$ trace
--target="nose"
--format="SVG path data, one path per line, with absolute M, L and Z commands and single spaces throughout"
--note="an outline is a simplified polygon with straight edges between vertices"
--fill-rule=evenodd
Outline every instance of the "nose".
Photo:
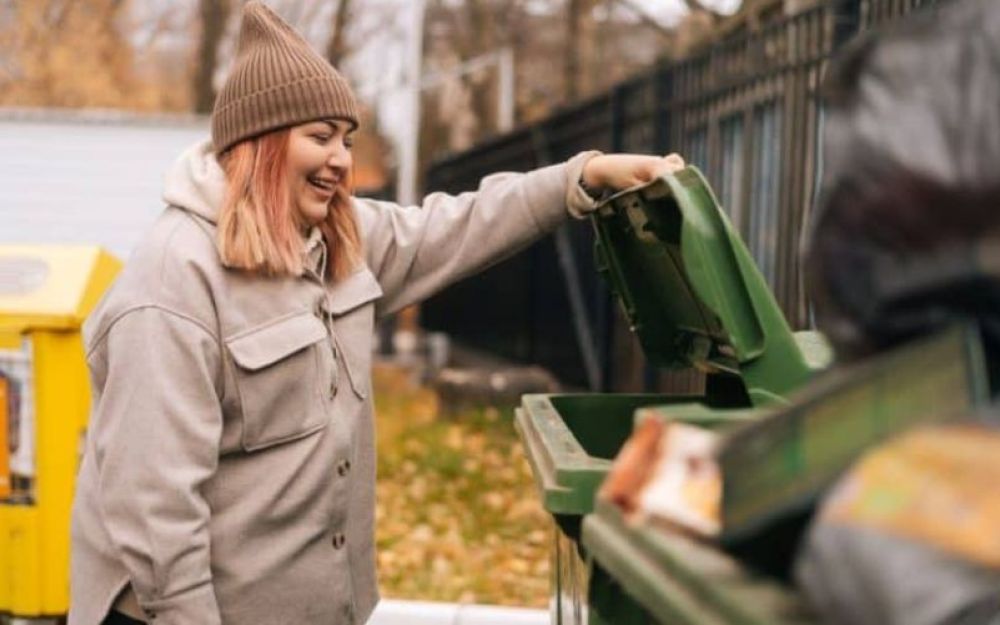
M 350 150 L 346 147 L 342 141 L 334 141 L 333 146 L 328 156 L 327 163 L 330 167 L 337 169 L 349 169 L 351 165 L 351 155 Z

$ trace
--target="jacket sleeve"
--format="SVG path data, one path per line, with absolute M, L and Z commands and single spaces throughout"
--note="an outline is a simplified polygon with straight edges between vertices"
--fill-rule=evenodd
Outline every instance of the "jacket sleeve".
M 499 173 L 484 178 L 476 191 L 453 195 L 434 193 L 427 196 L 421 206 L 403 207 L 392 203 L 358 199 L 355 203 L 364 241 L 366 259 L 385 294 L 379 304 L 379 314 L 386 314 L 426 298 L 454 282 L 479 271 L 511 255 L 553 230 L 571 214 L 579 217 L 593 209 L 595 203 L 578 184 L 585 162 L 599 152 L 582 152 L 565 163 L 546 167 L 526 173 Z
M 96 438 L 94 448 L 101 478 L 98 487 L 99 502 L 110 536 L 127 571 L 141 607 L 161 625 L 219 625 L 220 616 L 212 583 L 210 564 L 209 509 L 201 489 L 217 468 L 222 422 L 217 389 L 222 384 L 219 341 L 201 323 L 153 305 L 128 311 L 115 321 L 103 339 L 107 370 L 88 435 Z

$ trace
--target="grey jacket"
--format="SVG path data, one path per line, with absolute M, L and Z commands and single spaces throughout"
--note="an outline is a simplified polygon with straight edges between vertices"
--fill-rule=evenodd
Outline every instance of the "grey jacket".
M 370 374 L 374 319 L 422 299 L 524 247 L 560 224 L 567 214 L 590 211 L 594 204 L 576 183 L 591 152 L 527 174 L 498 174 L 485 178 L 476 192 L 453 196 L 432 193 L 419 208 L 358 199 L 353 203 L 362 232 L 366 263 L 348 278 L 332 284 L 311 270 L 301 277 L 261 278 L 223 268 L 215 245 L 215 220 L 225 184 L 223 175 L 206 142 L 187 151 L 168 174 L 164 211 L 85 325 L 84 336 L 93 392 L 91 420 L 73 508 L 70 625 L 98 625 L 121 591 L 130 584 L 147 620 L 170 625 L 362 623 L 378 603 L 374 545 L 375 452 Z M 314 237 L 308 253 L 312 267 L 322 267 L 323 243 Z

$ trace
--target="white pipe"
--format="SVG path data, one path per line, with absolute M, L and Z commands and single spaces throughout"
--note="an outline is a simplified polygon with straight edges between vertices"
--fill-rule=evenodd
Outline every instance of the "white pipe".
M 411 19 L 409 65 L 407 79 L 408 118 L 404 137 L 400 146 L 400 157 L 398 169 L 397 200 L 400 204 L 407 205 L 415 204 L 417 200 L 417 184 L 419 148 L 420 123 L 423 32 L 425 9 L 425 0 L 414 0 L 411 5 Z
M 548 611 L 532 609 L 482 605 L 396 600 L 382 600 L 378 605 L 367 625 L 549 625 L 550 617 Z
M 498 96 L 499 100 L 498 107 L 498 131 L 505 132 L 510 130 L 514 127 L 515 109 L 515 66 L 513 48 L 508 46 L 499 51 L 499 81 Z

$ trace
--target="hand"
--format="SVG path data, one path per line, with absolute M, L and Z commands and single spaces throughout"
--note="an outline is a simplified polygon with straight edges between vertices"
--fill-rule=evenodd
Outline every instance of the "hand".
M 582 172 L 582 180 L 588 188 L 599 190 L 609 189 L 620 190 L 643 184 L 661 176 L 679 171 L 685 167 L 684 159 L 675 153 L 663 157 L 634 154 L 604 154 L 596 156 L 587 161 Z

